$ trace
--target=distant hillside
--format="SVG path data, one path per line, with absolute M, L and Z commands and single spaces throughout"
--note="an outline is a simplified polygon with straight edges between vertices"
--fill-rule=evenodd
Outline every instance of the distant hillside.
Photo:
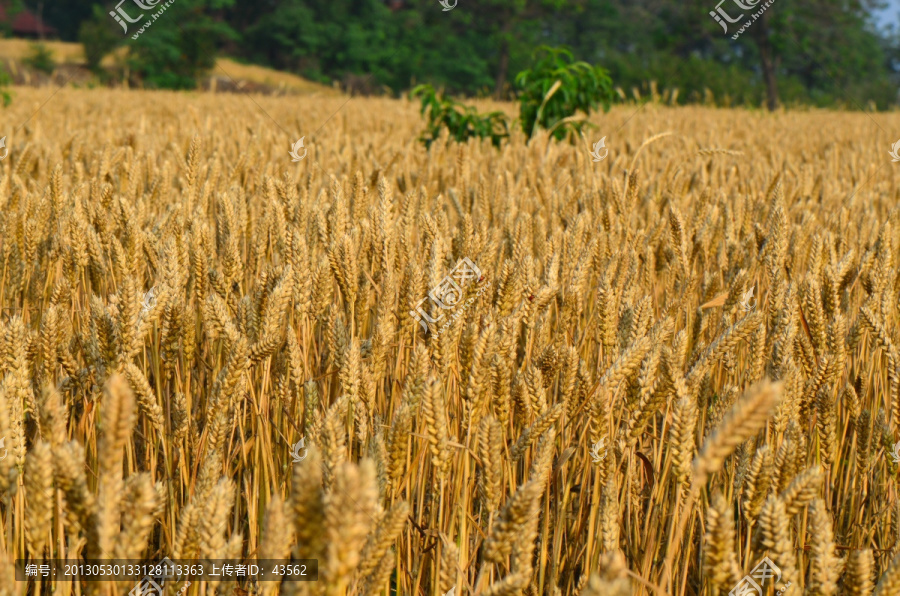
M 51 76 L 28 68 L 23 62 L 31 50 L 34 41 L 23 39 L 0 39 L 0 61 L 6 68 L 16 85 L 72 84 L 80 86 L 103 84 L 86 68 L 81 44 L 76 43 L 55 41 L 42 42 L 51 52 L 58 67 Z M 226 92 L 255 92 L 265 94 L 336 94 L 340 92 L 328 86 L 313 82 L 296 75 L 260 66 L 243 64 L 228 58 L 219 58 L 215 67 L 200 83 L 200 88 Z M 104 58 L 103 65 L 110 75 L 109 86 L 118 87 L 124 86 L 128 71 L 124 61 L 127 48 L 120 48 L 117 52 Z

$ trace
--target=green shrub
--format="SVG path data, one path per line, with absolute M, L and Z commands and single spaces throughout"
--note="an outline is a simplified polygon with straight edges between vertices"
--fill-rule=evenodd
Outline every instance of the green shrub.
M 432 85 L 419 85 L 410 92 L 410 98 L 421 98 L 421 112 L 423 116 L 428 112 L 427 136 L 423 133 L 419 140 L 428 148 L 440 135 L 441 128 L 447 128 L 452 138 L 459 142 L 464 142 L 473 137 L 482 138 L 490 138 L 492 144 L 499 149 L 501 141 L 509 136 L 509 126 L 507 117 L 500 110 L 481 115 L 472 107 L 466 106 L 441 94 L 439 97 Z
M 34 43 L 29 45 L 29 52 L 23 59 L 24 64 L 34 69 L 51 75 L 55 69 L 56 65 L 52 55 L 52 51 L 43 43 Z
M 580 61 L 574 61 L 572 53 L 568 49 L 542 46 L 534 53 L 538 61 L 533 68 L 522 71 L 516 77 L 516 85 L 519 89 L 520 115 L 521 126 L 526 135 L 531 137 L 538 126 L 551 131 L 552 136 L 558 140 L 564 139 L 571 133 L 580 134 L 587 121 L 575 119 L 576 112 L 582 112 L 586 116 L 602 104 L 604 111 L 609 109 L 613 95 L 612 82 L 605 69 Z

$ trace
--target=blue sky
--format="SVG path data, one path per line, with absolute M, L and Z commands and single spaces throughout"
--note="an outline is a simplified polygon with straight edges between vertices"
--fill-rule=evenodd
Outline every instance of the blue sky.
M 876 22 L 882 27 L 892 24 L 896 26 L 900 25 L 900 0 L 885 0 L 888 6 L 885 10 L 876 12 L 875 14 Z

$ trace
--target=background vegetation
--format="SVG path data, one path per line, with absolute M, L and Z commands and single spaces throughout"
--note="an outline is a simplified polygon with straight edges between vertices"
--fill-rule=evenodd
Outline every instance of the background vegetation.
M 445 13 L 436 0 L 178 0 L 167 18 L 154 22 L 155 35 L 138 39 L 132 65 L 153 86 L 188 87 L 197 70 L 208 66 L 212 52 L 221 51 L 244 60 L 294 72 L 320 82 L 338 82 L 354 91 L 399 93 L 423 82 L 458 93 L 509 97 L 515 74 L 531 66 L 532 51 L 539 45 L 570 46 L 575 58 L 607 69 L 615 85 L 628 97 L 652 93 L 651 81 L 677 103 L 711 101 L 739 105 L 808 104 L 822 106 L 869 107 L 870 102 L 882 109 L 895 104 L 900 47 L 896 33 L 876 29 L 869 18 L 877 0 L 797 0 L 774 3 L 759 22 L 734 42 L 707 13 L 715 8 L 714 0 L 487 0 L 461 4 Z M 43 4 L 44 17 L 68 40 L 76 40 L 82 23 L 93 18 L 94 1 L 75 0 Z M 102 11 L 99 21 L 121 36 L 121 29 Z M 38 2 L 24 2 L 34 10 Z

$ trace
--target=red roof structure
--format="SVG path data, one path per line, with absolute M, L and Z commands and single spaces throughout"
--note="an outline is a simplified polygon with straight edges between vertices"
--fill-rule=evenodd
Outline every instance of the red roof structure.
M 26 9 L 19 12 L 10 19 L 8 14 L 6 5 L 0 3 L 0 23 L 4 23 L 10 26 L 14 35 L 24 37 L 55 37 L 57 33 L 55 28 L 43 22 L 37 15 Z

